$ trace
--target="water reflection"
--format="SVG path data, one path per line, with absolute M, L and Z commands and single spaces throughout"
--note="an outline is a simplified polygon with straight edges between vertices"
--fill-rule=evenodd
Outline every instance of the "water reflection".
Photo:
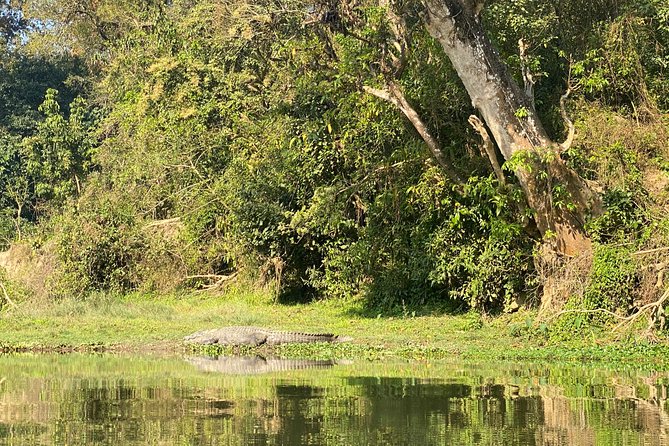
M 292 359 L 274 358 L 267 358 L 260 356 L 249 357 L 241 356 L 222 356 L 216 357 L 198 356 L 196 357 L 187 357 L 186 361 L 193 365 L 198 369 L 202 371 L 236 375 L 246 375 L 281 372 L 294 370 L 317 369 L 325 369 L 333 367 L 337 362 L 330 360 Z
M 254 358 L 178 359 L 99 356 L 0 356 L 0 444 L 139 445 L 149 444 L 228 445 L 440 445 L 445 444 L 524 445 L 669 445 L 669 422 L 667 396 L 669 380 L 666 374 L 628 370 L 613 371 L 597 368 L 516 364 L 442 363 L 360 363 L 344 365 L 317 362 L 301 364 L 315 368 L 291 368 L 286 360 Z

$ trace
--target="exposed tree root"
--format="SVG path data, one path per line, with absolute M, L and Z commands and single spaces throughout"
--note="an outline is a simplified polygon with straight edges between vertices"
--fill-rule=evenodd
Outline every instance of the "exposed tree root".
M 657 301 L 644 305 L 634 314 L 623 319 L 619 324 L 614 327 L 613 331 L 617 331 L 623 328 L 628 327 L 640 319 L 640 317 L 647 314 L 649 318 L 649 324 L 646 330 L 647 335 L 651 333 L 657 324 L 661 330 L 666 327 L 666 317 L 664 308 L 664 304 L 669 298 L 669 289 L 667 289 Z
M 669 300 L 669 290 L 668 288 L 658 300 L 644 305 L 636 312 L 629 316 L 622 316 L 611 311 L 602 308 L 592 309 L 572 309 L 560 311 L 543 320 L 547 322 L 566 314 L 595 314 L 599 313 L 608 315 L 620 321 L 612 330 L 612 332 L 618 332 L 631 326 L 644 316 L 648 316 L 649 324 L 644 334 L 648 337 L 653 337 L 653 332 L 655 328 L 662 329 L 666 327 L 666 316 L 664 308 L 664 304 Z
M 617 319 L 625 320 L 628 318 L 605 309 L 598 308 L 596 309 L 575 309 L 563 310 L 548 317 L 543 321 L 547 322 L 566 314 L 591 314 L 602 313 L 613 317 Z

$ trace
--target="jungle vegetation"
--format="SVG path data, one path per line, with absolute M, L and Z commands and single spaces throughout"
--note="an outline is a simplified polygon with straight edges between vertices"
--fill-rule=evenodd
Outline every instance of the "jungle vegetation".
M 571 335 L 587 322 L 664 330 L 669 238 L 669 4 L 663 0 L 302 0 L 0 0 L 0 239 L 5 286 L 38 301 L 98 292 L 165 292 L 177 289 L 221 289 L 233 282 L 271 288 L 278 302 L 314 299 L 362 299 L 373 314 L 398 308 L 436 307 L 494 313 L 524 305 L 538 307 L 542 318 Z

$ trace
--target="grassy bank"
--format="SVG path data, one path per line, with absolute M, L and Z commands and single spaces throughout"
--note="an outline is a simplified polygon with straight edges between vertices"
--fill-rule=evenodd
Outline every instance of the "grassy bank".
M 541 330 L 531 328 L 535 313 L 528 311 L 488 318 L 473 314 L 447 314 L 436 310 L 422 314 L 407 311 L 393 316 L 364 314 L 356 302 L 321 301 L 307 304 L 277 305 L 264 293 L 235 292 L 219 298 L 198 294 L 160 296 L 132 295 L 121 297 L 105 294 L 95 295 L 85 300 L 68 299 L 43 304 L 27 303 L 0 311 L 0 347 L 5 351 L 30 350 L 34 351 L 87 350 L 182 352 L 186 347 L 180 342 L 183 336 L 197 330 L 230 325 L 259 325 L 276 329 L 321 332 L 325 331 L 354 337 L 352 343 L 279 346 L 268 353 L 289 356 L 383 359 L 392 357 L 414 359 L 436 359 L 456 356 L 470 359 L 560 360 L 573 361 L 598 360 L 668 368 L 669 344 L 662 342 L 653 344 L 629 338 L 624 340 L 609 338 L 602 335 L 557 342 L 541 334 Z M 218 353 L 210 348 L 203 348 L 203 352 Z

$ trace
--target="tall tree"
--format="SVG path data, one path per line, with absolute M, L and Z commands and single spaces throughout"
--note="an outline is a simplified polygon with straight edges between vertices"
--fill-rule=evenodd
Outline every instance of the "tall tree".
M 473 106 L 483 119 L 472 115 L 468 121 L 481 135 L 493 168 L 499 179 L 503 182 L 503 176 L 495 155 L 494 141 L 507 164 L 514 172 L 533 213 L 537 228 L 552 249 L 560 254 L 571 255 L 590 248 L 590 241 L 584 230 L 584 224 L 589 214 L 598 214 L 601 210 L 600 198 L 582 178 L 565 164 L 560 155 L 570 146 L 573 135 L 573 127 L 568 119 L 569 137 L 561 145 L 549 137 L 534 106 L 533 90 L 534 80 L 529 69 L 523 70 L 526 88 L 521 88 L 514 79 L 486 34 L 481 18 L 484 1 L 464 0 L 424 0 L 417 2 L 397 0 L 377 0 L 373 6 L 385 13 L 386 25 L 378 28 L 377 37 L 365 41 L 377 46 L 381 58 L 375 73 L 384 88 L 365 86 L 366 91 L 395 105 L 409 120 L 420 135 L 448 176 L 457 183 L 459 176 L 442 154 L 438 141 L 402 89 L 400 82 L 411 54 L 412 35 L 421 19 L 431 36 L 439 42 L 470 97 Z M 326 1 L 323 11 L 337 10 L 336 16 L 340 21 L 332 21 L 333 14 L 321 13 L 321 22 L 328 20 L 330 28 L 338 27 L 345 34 L 352 34 L 351 28 L 360 27 L 361 15 L 351 18 L 355 7 Z M 520 60 L 524 58 L 524 44 L 520 42 Z
M 590 212 L 598 212 L 601 206 L 599 197 L 586 182 L 564 163 L 559 154 L 569 145 L 556 143 L 549 138 L 537 114 L 530 96 L 517 85 L 488 38 L 479 18 L 484 1 L 442 0 L 425 0 L 424 20 L 430 34 L 439 41 L 471 98 L 473 105 L 482 116 L 505 160 L 518 160 L 513 165 L 518 180 L 534 213 L 538 229 L 552 244 L 559 253 L 571 255 L 590 248 L 590 242 L 583 229 L 586 218 Z

